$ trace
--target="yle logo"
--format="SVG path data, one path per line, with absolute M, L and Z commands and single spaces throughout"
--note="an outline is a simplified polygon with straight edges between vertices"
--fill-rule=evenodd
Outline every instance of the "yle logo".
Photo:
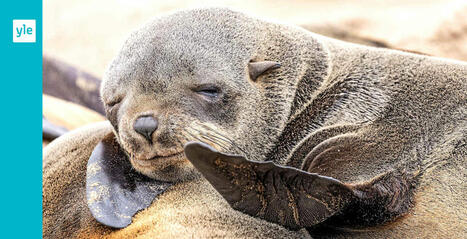
M 34 20 L 13 20 L 13 42 L 36 42 L 36 21 Z

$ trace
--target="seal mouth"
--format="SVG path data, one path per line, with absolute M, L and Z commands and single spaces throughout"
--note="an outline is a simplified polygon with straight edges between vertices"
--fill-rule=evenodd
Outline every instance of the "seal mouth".
M 135 157 L 131 157 L 131 161 L 137 165 L 141 167 L 149 167 L 155 165 L 153 164 L 161 161 L 164 160 L 164 161 L 178 158 L 184 155 L 184 151 L 182 151 L 174 154 L 163 156 L 156 155 L 148 159 L 139 159 Z

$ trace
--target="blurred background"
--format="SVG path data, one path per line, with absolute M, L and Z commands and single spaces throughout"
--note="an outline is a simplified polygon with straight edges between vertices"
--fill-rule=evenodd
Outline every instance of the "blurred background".
M 358 1 L 340 0 L 239 0 L 195 1 L 181 0 L 165 1 L 143 0 L 82 0 L 78 1 L 64 0 L 43 0 L 43 22 L 44 82 L 43 115 L 46 123 L 61 127 L 62 132 L 55 132 L 59 135 L 64 132 L 89 123 L 104 120 L 102 109 L 96 106 L 96 96 L 101 78 L 107 65 L 116 54 L 129 33 L 154 17 L 183 9 L 216 6 L 228 7 L 255 15 L 259 17 L 301 26 L 314 32 L 348 41 L 375 46 L 407 50 L 437 56 L 467 61 L 467 0 L 413 0 L 409 1 L 395 0 L 362 0 Z M 74 91 L 85 90 L 80 94 Z

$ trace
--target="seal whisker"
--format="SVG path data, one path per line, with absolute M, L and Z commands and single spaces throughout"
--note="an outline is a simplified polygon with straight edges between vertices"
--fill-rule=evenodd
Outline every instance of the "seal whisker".
M 194 128 L 193 130 L 197 132 L 201 137 L 216 145 L 217 145 L 223 149 L 223 150 L 228 151 L 231 144 L 227 141 L 224 140 L 223 142 L 229 143 L 229 145 L 224 145 L 219 142 L 214 139 L 216 138 L 210 137 L 210 135 L 206 133 L 208 132 L 199 131 L 201 130 Z M 192 135 L 194 138 L 194 135 L 190 133 L 188 134 Z
M 227 152 L 229 151 L 229 147 L 227 147 L 214 140 L 214 139 L 209 137 L 205 135 L 202 135 L 202 138 L 215 145 L 219 146 L 222 150 L 222 151 Z
M 196 130 L 201 134 L 208 134 L 212 137 L 213 137 L 217 140 L 223 141 L 223 142 L 229 144 L 227 145 L 232 146 L 236 148 L 243 153 L 245 154 L 243 155 L 248 155 L 245 151 L 232 140 L 227 137 L 228 136 L 223 135 L 220 133 L 215 129 L 206 124 L 199 125 L 207 131 L 201 131 L 198 129 L 194 129 Z
M 210 136 L 215 138 L 215 139 L 223 141 L 227 143 L 228 143 L 236 148 L 246 155 L 248 155 L 243 149 L 231 140 L 225 136 L 222 135 L 216 132 L 217 134 L 218 135 L 211 134 Z
M 192 138 L 193 139 L 197 140 L 198 141 L 203 142 L 205 141 L 200 138 L 196 136 L 191 133 L 187 132 Z
M 229 146 L 225 146 L 227 145 L 221 143 L 221 142 L 214 140 L 217 138 L 215 138 L 210 135 L 206 134 L 202 134 L 201 137 L 207 140 L 212 143 L 217 145 L 223 149 L 225 151 L 229 151 Z

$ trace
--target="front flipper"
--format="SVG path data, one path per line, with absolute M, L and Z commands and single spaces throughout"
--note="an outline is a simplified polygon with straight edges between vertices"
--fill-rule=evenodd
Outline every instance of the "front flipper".
M 113 134 L 108 134 L 95 148 L 90 157 L 87 165 L 86 184 L 86 191 L 87 203 L 90 210 L 95 219 L 104 225 L 116 228 L 123 228 L 131 224 L 132 216 L 139 211 L 148 207 L 156 197 L 167 189 L 172 184 L 151 179 L 133 170 L 129 160 L 125 153 L 121 149 Z
M 190 142 L 185 147 L 185 153 L 188 159 L 227 201 L 235 209 L 256 217 L 285 226 L 291 229 L 296 229 L 313 226 L 323 221 L 338 212 L 350 201 L 355 199 L 355 194 L 352 188 L 335 179 L 299 170 L 295 168 L 280 166 L 270 162 L 256 162 L 247 160 L 244 156 L 222 154 L 204 143 Z

